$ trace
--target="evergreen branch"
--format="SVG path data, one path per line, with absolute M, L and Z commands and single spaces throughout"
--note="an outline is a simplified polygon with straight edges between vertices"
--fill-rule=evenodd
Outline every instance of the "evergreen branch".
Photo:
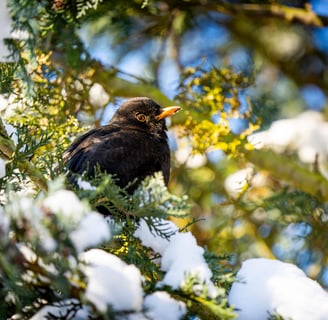
M 200 315 L 201 320 L 202 319 L 218 319 L 218 315 L 220 320 L 221 319 L 235 319 L 235 315 L 236 316 L 233 312 L 233 308 L 231 307 L 227 308 L 226 304 L 225 306 L 225 301 L 219 305 L 210 301 L 207 300 L 201 297 L 195 297 L 193 302 L 191 308 L 196 314 Z
M 0 135 L 0 153 L 2 158 L 4 158 L 4 160 L 9 160 L 11 159 L 13 154 L 15 151 L 15 146 L 13 142 L 8 136 L 6 137 L 5 137 L 2 135 Z
M 175 291 L 171 292 L 170 291 L 170 295 L 178 300 L 185 302 L 189 307 L 191 312 L 199 317 L 199 319 L 203 319 L 212 320 L 217 319 L 226 320 L 235 319 L 236 316 L 234 312 L 232 307 L 226 307 L 226 300 L 222 300 L 219 304 L 214 301 L 208 300 L 202 297 L 193 295 L 194 296 L 188 296 L 183 293 L 179 292 L 173 292 Z
M 192 219 L 188 221 L 188 223 L 181 228 L 179 230 L 180 234 L 182 232 L 188 231 L 188 228 L 201 221 L 206 221 L 206 219 L 205 218 L 193 217 L 192 218 Z
M 103 0 L 78 0 L 76 1 L 76 5 L 77 13 L 76 18 L 79 19 L 86 15 L 88 10 L 92 9 L 96 10 L 99 5 L 102 1 Z
M 11 85 L 12 81 L 13 83 L 14 73 L 17 67 L 17 64 L 15 63 L 0 63 L 0 93 L 6 93 L 11 91 L 12 90 Z
M 148 176 L 135 191 L 133 197 L 133 203 L 134 213 L 136 216 L 145 218 L 150 217 L 153 222 L 156 226 L 156 220 L 152 219 L 155 217 L 160 217 L 165 218 L 174 216 L 182 218 L 188 215 L 190 207 L 187 197 L 178 197 L 168 192 L 168 190 L 164 183 L 164 179 L 161 172 L 157 172 L 152 176 Z
M 47 181 L 44 175 L 30 162 L 26 160 L 20 160 L 22 161 L 18 161 L 18 167 L 22 172 L 26 172 L 30 179 L 42 190 L 47 190 Z
M 42 190 L 47 190 L 47 182 L 44 176 L 32 163 L 27 160 L 21 159 L 14 159 L 17 160 L 17 166 L 20 171 L 25 172 L 36 185 Z M 1 157 L 8 161 L 13 160 L 16 154 L 16 147 L 14 143 L 10 137 L 9 137 L 4 129 L 3 121 L 0 119 L 0 153 Z
M 225 1 L 220 2 L 222 3 L 215 5 L 211 8 L 222 13 L 230 15 L 248 15 L 253 17 L 257 17 L 270 18 L 268 17 L 280 18 L 289 22 L 296 22 L 311 26 L 320 27 L 328 25 L 328 21 L 327 17 L 321 16 L 312 11 L 311 7 L 312 6 L 308 5 L 304 8 L 297 8 L 283 5 L 279 4 L 253 4 L 249 3 L 243 4 L 232 4 Z
M 270 150 L 252 150 L 245 152 L 245 157 L 252 163 L 270 172 L 278 178 L 284 180 L 292 185 L 296 188 L 301 190 L 314 196 L 321 201 L 328 201 L 328 181 L 324 177 L 317 173 L 313 172 L 301 165 L 291 161 L 287 161 L 286 157 L 277 154 Z
M 141 83 L 133 83 L 123 79 L 117 77 L 116 73 L 111 70 L 106 70 L 100 63 L 96 63 L 92 66 L 94 67 L 94 72 L 91 78 L 93 82 L 97 82 L 103 86 L 107 92 L 109 92 L 114 96 L 127 97 L 146 96 L 151 98 L 155 100 L 164 106 L 174 105 L 176 103 L 168 98 L 157 88 L 149 84 Z

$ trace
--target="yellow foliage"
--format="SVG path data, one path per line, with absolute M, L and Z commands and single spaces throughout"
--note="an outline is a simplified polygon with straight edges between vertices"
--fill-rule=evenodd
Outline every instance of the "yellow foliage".
M 70 137 L 81 131 L 76 115 L 71 111 L 77 109 L 68 97 L 76 93 L 75 88 L 71 85 L 72 79 L 54 68 L 51 61 L 51 52 L 46 54 L 41 52 L 36 52 L 36 59 L 33 63 L 25 59 L 29 70 L 29 75 L 33 85 L 33 94 L 27 96 L 21 81 L 16 81 L 13 86 L 15 99 L 12 105 L 13 112 L 5 120 L 15 126 L 20 128 L 20 143 L 24 145 L 24 149 L 30 151 L 27 152 L 28 160 L 44 173 L 51 167 L 49 163 L 56 162 L 56 159 L 70 143 Z M 24 157 L 23 152 L 20 156 Z
M 178 97 L 182 102 L 186 109 L 187 119 L 184 124 L 186 128 L 185 134 L 191 137 L 193 152 L 203 153 L 211 149 L 221 149 L 229 156 L 234 156 L 239 155 L 238 151 L 240 145 L 251 147 L 246 140 L 247 136 L 259 128 L 259 124 L 249 121 L 246 129 L 238 134 L 233 134 L 230 122 L 231 119 L 239 119 L 244 121 L 251 116 L 251 107 L 249 103 L 245 106 L 246 99 L 242 99 L 243 91 L 249 84 L 250 79 L 239 73 L 235 73 L 231 68 L 213 69 L 210 72 L 189 68 L 185 72 L 185 87 Z

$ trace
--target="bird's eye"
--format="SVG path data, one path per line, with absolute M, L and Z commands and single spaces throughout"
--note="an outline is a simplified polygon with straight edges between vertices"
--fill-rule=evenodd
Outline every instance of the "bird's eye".
M 136 116 L 137 120 L 141 122 L 145 122 L 147 118 L 146 115 L 142 114 L 143 113 L 140 113 L 136 114 Z

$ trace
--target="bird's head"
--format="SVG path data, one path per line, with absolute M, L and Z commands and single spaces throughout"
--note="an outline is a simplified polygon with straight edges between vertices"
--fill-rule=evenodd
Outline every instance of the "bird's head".
M 166 129 L 165 118 L 173 115 L 182 108 L 178 106 L 175 106 L 163 108 L 158 104 L 150 98 L 142 97 L 138 97 L 130 99 L 121 105 L 112 118 L 111 122 L 121 126 L 136 128 L 144 130 L 154 135 L 162 135 Z

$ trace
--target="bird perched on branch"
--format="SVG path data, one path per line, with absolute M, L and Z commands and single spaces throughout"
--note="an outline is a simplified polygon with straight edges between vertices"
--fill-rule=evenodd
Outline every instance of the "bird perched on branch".
M 117 176 L 117 186 L 126 187 L 130 182 L 135 182 L 129 185 L 128 192 L 132 193 L 141 181 L 148 176 L 160 171 L 163 173 L 165 184 L 168 184 L 170 173 L 170 154 L 167 135 L 167 128 L 165 122 L 165 118 L 171 116 L 181 109 L 179 106 L 175 106 L 163 108 L 151 99 L 143 97 L 137 97 L 129 100 L 121 105 L 112 118 L 108 125 L 93 129 L 76 139 L 68 148 L 64 153 L 64 159 L 69 170 L 73 173 L 82 174 L 86 172 L 88 177 L 93 177 L 95 173 L 95 169 L 98 165 L 101 171 Z M 69 182 L 74 184 L 74 175 L 69 175 Z

